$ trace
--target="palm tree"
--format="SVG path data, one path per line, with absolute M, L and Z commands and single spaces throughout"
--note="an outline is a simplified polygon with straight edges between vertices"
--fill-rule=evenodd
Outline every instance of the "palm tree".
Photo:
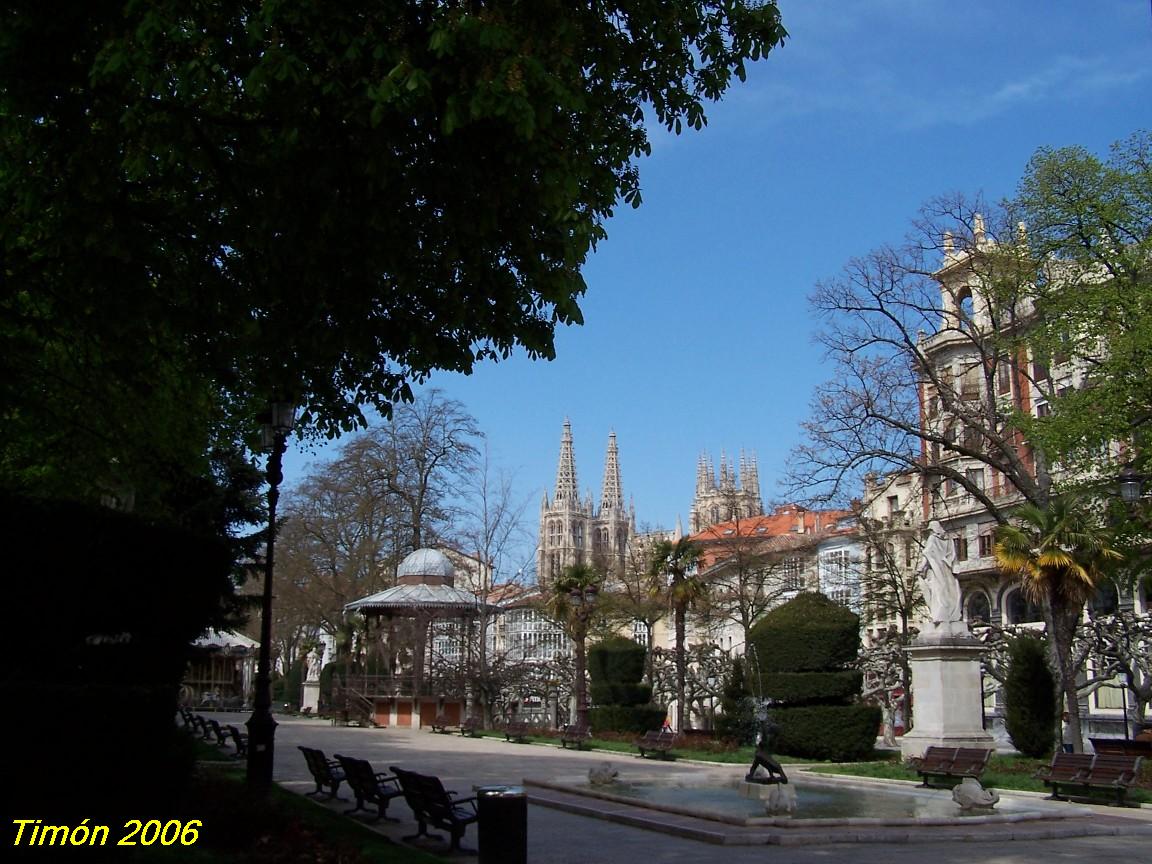
M 560 577 L 553 582 L 551 595 L 548 600 L 548 614 L 555 620 L 561 623 L 567 635 L 573 640 L 575 647 L 574 691 L 578 724 L 588 726 L 588 707 L 586 669 L 586 642 L 592 617 L 603 579 L 603 574 L 588 564 L 576 564 L 566 568 Z
M 1002 571 L 1019 579 L 1025 596 L 1042 607 L 1049 638 L 1051 662 L 1057 678 L 1058 698 L 1064 701 L 1074 750 L 1081 753 L 1083 748 L 1077 697 L 1076 671 L 1072 663 L 1073 636 L 1085 605 L 1095 594 L 1108 563 L 1124 557 L 1111 545 L 1111 535 L 1074 499 L 1060 497 L 1051 499 L 1047 509 L 1026 503 L 1012 513 L 1015 521 L 997 528 L 994 555 Z
M 653 546 L 650 561 L 650 574 L 667 577 L 667 597 L 674 614 L 675 630 L 676 692 L 677 701 L 676 718 L 676 730 L 683 730 L 686 683 L 686 616 L 688 608 L 700 601 L 707 594 L 707 584 L 698 577 L 696 565 L 701 554 L 700 548 L 686 538 L 681 538 L 674 543 L 667 540 L 660 541 Z

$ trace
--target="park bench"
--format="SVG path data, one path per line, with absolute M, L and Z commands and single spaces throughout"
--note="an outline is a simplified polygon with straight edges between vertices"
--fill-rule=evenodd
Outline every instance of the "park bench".
M 195 729 L 193 714 L 188 708 L 182 706 L 179 707 L 179 711 L 184 729 L 191 732 Z
M 448 734 L 449 720 L 445 714 L 438 714 L 432 721 L 430 726 L 433 733 L 444 734 Z
M 468 737 L 477 737 L 478 733 L 482 730 L 483 725 L 480 719 L 475 717 L 467 717 L 460 725 L 460 735 Z
M 1056 800 L 1063 800 L 1071 789 L 1083 796 L 1088 796 L 1095 792 L 1115 793 L 1117 806 L 1123 804 L 1128 789 L 1135 781 L 1144 757 L 1118 754 L 1097 754 L 1055 753 L 1050 764 L 1034 774 L 1053 790 L 1049 797 Z
M 566 749 L 571 742 L 578 751 L 591 737 L 591 729 L 587 724 L 573 723 L 566 726 L 561 734 L 560 739 L 563 748 Z
M 377 809 L 377 819 L 385 817 L 389 803 L 394 798 L 401 796 L 403 792 L 395 776 L 380 772 L 375 772 L 368 761 L 336 754 L 335 758 L 341 766 L 346 780 L 355 798 L 355 806 L 345 812 L 349 814 L 363 810 L 367 812 L 366 803 L 374 804 Z
M 1152 757 L 1152 739 L 1147 740 L 1131 739 L 1113 739 L 1089 738 L 1095 753 L 1128 756 L 1137 756 Z
M 239 758 L 247 755 L 248 741 L 248 734 L 245 732 L 241 732 L 236 725 L 228 724 L 225 728 L 236 750 L 234 757 Z
M 504 732 L 506 741 L 511 742 L 526 743 L 529 733 L 529 724 L 526 722 L 510 722 L 506 724 Z
M 338 761 L 327 759 L 322 751 L 312 748 L 298 746 L 306 760 L 307 766 L 316 784 L 316 790 L 304 794 L 312 796 L 320 794 L 326 786 L 329 790 L 329 798 L 339 798 L 337 792 L 341 783 L 346 779 Z
M 418 833 L 402 839 L 409 840 L 430 836 L 427 831 L 429 824 L 449 832 L 451 836 L 451 850 L 459 851 L 461 841 L 468 825 L 477 821 L 476 797 L 458 798 L 456 792 L 444 788 L 439 778 L 414 772 L 392 766 L 388 769 L 396 776 L 404 796 L 418 823 Z
M 193 718 L 193 722 L 196 729 L 202 738 L 207 740 L 211 738 L 213 733 L 208 724 L 208 721 L 201 715 L 196 714 Z
M 216 739 L 216 743 L 221 747 L 226 747 L 228 742 L 228 736 L 226 731 L 216 719 L 211 718 L 206 721 L 211 735 Z
M 641 738 L 635 740 L 633 745 L 638 748 L 641 759 L 645 757 L 649 751 L 658 753 L 662 759 L 666 758 L 677 742 L 677 735 L 669 729 L 660 729 L 646 731 Z
M 979 779 L 988 765 L 993 750 L 984 748 L 928 746 L 922 755 L 909 760 L 910 764 L 922 778 L 922 786 L 927 787 L 933 785 L 931 778 L 940 778 L 935 785 L 950 785 L 944 781 L 960 781 L 965 778 Z

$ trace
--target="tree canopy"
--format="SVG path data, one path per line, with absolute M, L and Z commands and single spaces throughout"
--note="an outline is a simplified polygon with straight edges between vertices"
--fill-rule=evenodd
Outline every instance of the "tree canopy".
M 617 203 L 640 204 L 636 159 L 649 151 L 646 116 L 674 131 L 706 123 L 704 108 L 785 36 L 776 3 L 738 0 L 617 0 L 613 2 L 397 0 L 327 4 L 313 0 L 89 3 L 62 15 L 51 4 L 9 2 L 0 34 L 0 254 L 5 272 L 0 297 L 0 376 L 5 410 L 35 425 L 83 417 L 88 464 L 125 463 L 170 435 L 191 451 L 221 416 L 248 416 L 271 398 L 294 398 L 303 406 L 302 427 L 330 436 L 362 424 L 366 405 L 386 412 L 434 369 L 469 372 L 477 362 L 523 348 L 532 357 L 552 358 L 555 326 L 580 323 L 581 267 Z M 21 465 L 49 457 L 7 445 L 5 464 Z M 134 442 L 134 453 L 95 442 Z

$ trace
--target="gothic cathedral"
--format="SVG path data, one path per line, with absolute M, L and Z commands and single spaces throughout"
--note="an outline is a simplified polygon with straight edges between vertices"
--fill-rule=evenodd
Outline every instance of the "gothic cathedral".
M 615 572 L 623 568 L 626 553 L 635 533 L 635 508 L 625 507 L 623 495 L 615 431 L 609 434 L 599 508 L 589 493 L 581 500 L 578 485 L 570 421 L 564 421 L 554 494 L 551 501 L 546 493 L 541 505 L 538 558 L 538 582 L 543 588 L 559 577 L 565 568 L 578 563 L 594 564 Z
M 715 473 L 711 457 L 705 453 L 698 459 L 695 495 L 690 513 L 690 534 L 695 535 L 709 526 L 736 519 L 764 515 L 758 476 L 758 465 L 755 455 L 747 457 L 741 452 L 738 467 L 730 465 L 722 451 L 720 461 L 719 478 Z

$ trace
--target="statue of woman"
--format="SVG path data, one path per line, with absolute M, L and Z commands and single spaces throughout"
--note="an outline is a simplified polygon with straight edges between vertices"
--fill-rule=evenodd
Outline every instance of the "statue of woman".
M 962 620 L 960 604 L 960 589 L 953 570 L 956 555 L 941 523 L 933 519 L 929 524 L 929 535 L 923 550 L 923 557 L 918 571 L 930 618 L 933 622 L 949 622 Z

